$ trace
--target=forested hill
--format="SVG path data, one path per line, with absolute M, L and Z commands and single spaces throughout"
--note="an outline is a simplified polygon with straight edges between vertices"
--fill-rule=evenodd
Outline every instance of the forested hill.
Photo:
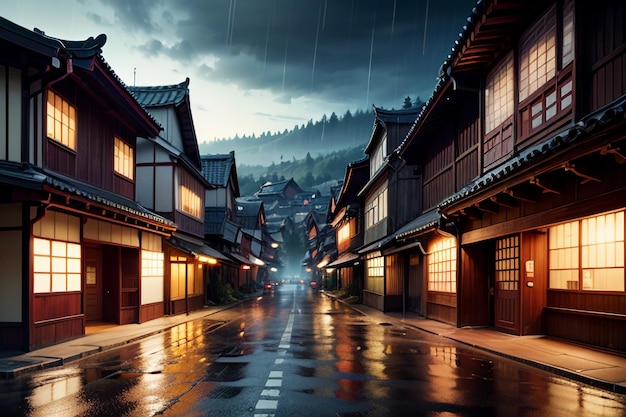
M 272 164 L 279 164 L 284 161 L 292 161 L 304 159 L 307 153 L 315 157 L 328 154 L 340 150 L 366 145 L 371 136 L 374 120 L 372 111 L 358 111 L 353 114 L 348 111 L 340 118 L 334 113 L 315 122 L 311 120 L 305 125 L 297 125 L 291 130 L 286 129 L 281 133 L 266 132 L 258 136 L 246 136 L 201 143 L 199 146 L 201 154 L 224 154 L 234 150 L 236 158 L 238 164 L 268 166 Z
M 374 110 L 368 111 L 357 110 L 353 115 L 349 110 L 339 118 L 334 112 L 328 118 L 325 114 L 317 123 L 311 120 L 307 123 L 279 133 L 266 132 L 258 136 L 245 136 L 200 143 L 200 154 L 224 154 L 234 151 L 237 165 L 238 179 L 242 196 L 251 195 L 257 191 L 261 185 L 268 181 L 272 182 L 292 178 L 304 189 L 317 189 L 326 195 L 327 187 L 334 181 L 343 179 L 347 165 L 365 157 L 363 151 L 371 137 L 374 124 Z M 423 106 L 423 102 L 418 98 L 414 103 L 407 96 L 402 109 Z

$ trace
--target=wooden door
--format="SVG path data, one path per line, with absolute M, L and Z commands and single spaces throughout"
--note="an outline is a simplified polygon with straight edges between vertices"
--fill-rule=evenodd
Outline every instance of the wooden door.
M 85 317 L 86 321 L 100 321 L 103 319 L 102 312 L 102 298 L 101 265 L 102 254 L 100 248 L 94 247 L 85 247 L 84 275 L 85 285 Z
M 494 323 L 495 327 L 503 331 L 519 335 L 520 330 L 520 239 L 518 235 L 499 239 L 496 241 L 495 258 L 495 289 L 494 312 Z

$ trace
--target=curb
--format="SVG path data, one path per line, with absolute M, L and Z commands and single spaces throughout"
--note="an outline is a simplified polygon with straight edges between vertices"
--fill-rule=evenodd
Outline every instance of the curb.
M 621 385 L 593 378 L 552 365 L 515 356 L 472 343 L 467 342 L 445 334 L 441 334 L 429 329 L 421 327 L 419 325 L 403 322 L 402 324 L 427 333 L 452 340 L 456 342 L 482 351 L 539 369 L 571 380 L 583 383 L 590 386 L 614 393 L 626 394 L 626 387 Z M 340 302 L 361 314 L 367 316 L 368 314 L 339 298 L 331 294 L 324 292 L 326 296 Z M 397 322 L 396 318 L 390 317 L 391 321 Z

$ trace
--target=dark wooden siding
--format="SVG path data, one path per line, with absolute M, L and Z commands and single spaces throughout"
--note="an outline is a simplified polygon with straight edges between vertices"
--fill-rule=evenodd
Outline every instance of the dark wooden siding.
M 196 218 L 175 208 L 173 220 L 177 225 L 179 229 L 186 232 L 199 237 L 204 237 L 204 219 L 200 218 Z M 184 169 L 178 167 L 180 185 L 184 186 L 191 190 L 199 196 L 201 201 L 201 207 L 204 208 L 205 190 L 204 185 L 192 175 Z M 200 210 L 200 215 L 203 216 L 203 209 Z
M 33 296 L 33 319 L 34 325 L 32 329 L 32 336 L 30 342 L 30 347 L 41 347 L 57 343 L 64 340 L 68 340 L 84 334 L 84 317 L 82 313 L 82 293 L 63 293 L 53 294 L 37 295 Z
M 137 249 L 123 248 L 121 255 L 121 289 L 120 324 L 139 323 L 140 283 L 140 263 L 139 252 Z
M 455 172 L 456 178 L 455 191 L 459 190 L 471 182 L 480 175 L 481 152 L 480 147 L 481 140 L 480 127 L 480 121 L 478 111 L 478 105 L 464 107 L 462 113 L 459 117 L 460 121 L 457 135 L 456 158 L 456 163 Z
M 577 2 L 577 24 L 584 27 L 584 31 L 575 40 L 581 44 L 576 50 L 584 54 L 586 59 L 585 65 L 590 72 L 589 76 L 581 77 L 582 82 L 587 84 L 586 87 L 592 91 L 590 106 L 585 112 L 591 111 L 611 102 L 626 93 L 626 24 L 626 6 L 622 0 L 608 0 L 602 2 L 602 8 L 593 3 Z
M 78 179 L 103 189 L 117 193 L 134 200 L 134 181 L 122 177 L 114 173 L 113 153 L 114 149 L 114 139 L 116 135 L 126 142 L 134 149 L 136 145 L 136 136 L 133 132 L 110 115 L 102 105 L 70 82 L 66 80 L 55 85 L 55 90 L 77 108 L 77 135 L 75 152 L 48 140 L 46 149 L 45 164 L 47 168 Z

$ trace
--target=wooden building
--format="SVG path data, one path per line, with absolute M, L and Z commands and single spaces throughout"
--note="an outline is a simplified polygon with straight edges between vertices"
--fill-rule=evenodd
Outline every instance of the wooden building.
M 418 114 L 420 108 L 413 108 L 398 110 L 386 110 L 374 107 L 375 117 L 373 131 L 365 151 L 369 161 L 369 179 L 357 195 L 364 205 L 363 241 L 364 245 L 356 251 L 364 261 L 364 272 L 363 303 L 383 311 L 399 309 L 402 304 L 404 273 L 404 264 L 397 254 L 386 255 L 382 253 L 383 246 L 397 229 L 409 222 L 419 214 L 421 209 L 420 194 L 413 191 L 419 188 L 419 172 L 404 167 L 404 161 L 390 156 L 406 136 Z
M 106 41 L 104 35 L 82 41 L 59 40 L 21 27 L 5 19 L 0 18 L 0 135 L 0 260 L 3 267 L 0 282 L 0 347 L 29 350 L 80 336 L 91 323 L 106 322 L 120 324 L 139 322 L 141 309 L 155 293 L 154 286 L 163 287 L 163 254 L 162 239 L 176 230 L 173 222 L 135 203 L 135 161 L 137 137 L 155 138 L 161 129 L 156 120 L 141 107 L 102 57 L 102 48 Z
M 213 185 L 213 189 L 207 189 L 205 200 L 205 242 L 227 256 L 229 261 L 221 262 L 221 268 L 211 270 L 208 285 L 208 298 L 215 302 L 219 302 L 219 285 L 228 284 L 234 289 L 241 291 L 251 291 L 249 279 L 253 264 L 250 260 L 241 256 L 238 239 L 241 228 L 236 220 L 237 204 L 236 200 L 240 195 L 236 166 L 235 154 L 233 150 L 227 154 L 210 154 L 201 156 L 202 166 L 202 174 L 209 183 Z
M 626 351 L 625 224 L 626 188 L 626 67 L 626 10 L 620 1 L 593 2 L 567 0 L 542 2 L 479 1 L 441 69 L 440 81 L 397 154 L 422 172 L 421 192 L 424 210 L 437 210 L 442 217 L 437 233 L 424 240 L 426 262 L 423 267 L 427 282 L 427 317 L 463 326 L 489 326 L 514 335 L 545 334 L 605 348 Z
M 150 303 L 142 308 L 142 321 L 162 316 L 177 314 L 200 308 L 207 304 L 207 282 L 212 270 L 219 268 L 219 263 L 229 259 L 215 249 L 204 244 L 205 192 L 215 187 L 203 177 L 201 161 L 191 109 L 189 86 L 189 77 L 179 84 L 158 86 L 136 86 L 128 88 L 137 100 L 163 127 L 157 138 L 137 138 L 137 201 L 143 206 L 174 222 L 178 228 L 165 242 L 165 280 L 160 289 L 156 287 Z
M 337 257 L 334 261 L 328 264 L 327 268 L 335 269 L 337 287 L 351 294 L 360 296 L 363 288 L 363 269 L 360 257 L 356 251 L 363 246 L 363 228 L 364 206 L 360 202 L 357 196 L 369 179 L 369 160 L 365 158 L 351 163 L 347 166 L 344 180 L 337 198 L 331 208 L 331 224 L 334 228 L 336 237 Z

